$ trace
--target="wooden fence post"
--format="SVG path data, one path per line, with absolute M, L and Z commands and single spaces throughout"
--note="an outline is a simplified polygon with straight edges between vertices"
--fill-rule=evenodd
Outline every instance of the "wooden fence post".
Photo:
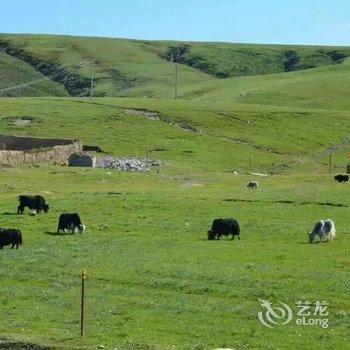
M 80 331 L 80 335 L 82 339 L 84 336 L 84 327 L 85 309 L 85 281 L 87 277 L 86 269 L 85 271 L 83 268 L 81 276 L 81 314 Z

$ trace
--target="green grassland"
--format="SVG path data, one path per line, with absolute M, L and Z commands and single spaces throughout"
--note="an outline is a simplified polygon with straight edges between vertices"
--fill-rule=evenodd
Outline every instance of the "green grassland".
M 28 126 L 9 125 L 2 118 L 1 129 L 8 134 L 79 138 L 88 143 L 98 144 L 107 152 L 119 155 L 146 155 L 168 163 L 150 174 L 127 173 L 47 167 L 35 169 L 5 169 L 0 173 L 2 193 L 0 204 L 2 226 L 22 228 L 26 243 L 17 251 L 3 250 L 1 256 L 3 318 L 0 324 L 0 332 L 5 339 L 33 342 L 67 348 L 95 348 L 102 343 L 108 348 L 166 349 L 173 346 L 180 349 L 209 349 L 224 345 L 239 349 L 292 349 L 296 346 L 315 350 L 320 342 L 325 349 L 346 349 L 349 305 L 347 296 L 349 276 L 348 237 L 347 226 L 349 187 L 333 182 L 327 171 L 328 158 L 323 152 L 333 144 L 340 143 L 349 133 L 347 114 L 339 111 L 307 110 L 241 103 L 129 99 L 95 99 L 91 105 L 83 99 L 2 99 L 0 106 L 0 117 L 29 115 L 38 117 L 38 122 Z M 259 324 L 256 314 L 260 309 L 258 297 L 293 304 L 299 300 L 327 300 L 330 304 L 330 328 L 326 330 L 316 327 L 289 325 L 270 330 Z M 235 216 L 242 225 L 242 240 L 208 242 L 205 235 L 213 217 Z M 23 193 L 41 193 L 53 206 L 47 215 L 15 216 L 17 195 Z M 338 236 L 332 244 L 308 245 L 306 231 L 320 217 L 330 217 L 336 221 Z M 58 214 L 65 211 L 79 211 L 88 228 L 85 236 L 55 236 Z M 79 272 L 84 267 L 89 273 L 87 300 L 88 304 L 86 338 L 79 342 Z M 179 126 L 126 113 L 125 108 L 147 109 L 158 112 L 180 125 L 187 124 L 199 132 L 191 132 Z M 246 182 L 256 177 L 243 173 L 251 170 L 276 174 L 260 179 L 261 191 L 249 192 L 245 187 Z M 345 145 L 334 157 L 336 170 L 342 172 L 349 147 Z M 237 142 L 236 137 L 254 145 Z M 233 170 L 241 171 L 243 175 L 233 175 Z M 247 161 L 253 159 L 252 170 Z
M 144 83 L 120 90 L 101 67 L 107 56 L 100 57 L 97 66 L 97 92 L 107 97 L 88 98 L 47 97 L 0 98 L 0 134 L 24 135 L 80 139 L 86 144 L 99 145 L 106 153 L 121 156 L 144 156 L 161 160 L 163 165 L 149 173 L 127 173 L 97 169 L 62 168 L 48 165 L 36 168 L 0 168 L 0 227 L 21 228 L 25 244 L 17 251 L 5 246 L 0 255 L 1 290 L 0 339 L 12 343 L 9 348 L 18 349 L 18 342 L 32 343 L 64 349 L 94 349 L 103 344 L 106 349 L 141 350 L 176 349 L 201 350 L 228 347 L 239 350 L 282 349 L 349 349 L 349 212 L 350 185 L 333 182 L 332 174 L 344 172 L 350 150 L 349 79 L 350 66 L 348 62 L 301 71 L 220 79 L 192 67 L 180 64 L 180 100 L 171 100 L 173 66 L 157 55 L 170 43 L 146 43 L 123 40 L 38 36 L 33 42 L 19 35 L 16 40 L 44 57 L 70 64 L 107 51 L 111 65 L 119 59 L 115 67 L 131 70 L 124 77 L 142 77 Z M 296 325 L 295 321 L 269 329 L 260 324 L 256 315 L 261 309 L 258 299 L 288 303 L 294 311 L 298 300 L 329 301 L 329 328 Z M 235 217 L 243 230 L 241 240 L 208 241 L 205 234 L 216 217 Z M 50 204 L 50 213 L 37 215 L 16 215 L 17 197 L 21 194 L 42 194 Z M 319 218 L 332 218 L 336 223 L 337 235 L 333 243 L 308 244 L 307 232 Z M 85 235 L 55 235 L 59 213 L 78 211 L 87 227 Z M 84 268 L 88 271 L 87 294 L 86 335 L 82 341 L 79 337 L 80 272 Z M 30 125 L 13 125 L 8 117 L 34 117 Z M 260 189 L 248 192 L 245 184 L 251 180 L 260 180 Z M 139 111 L 157 112 L 159 120 L 150 120 Z M 143 69 L 136 62 L 146 58 L 150 59 Z M 330 175 L 328 163 L 332 152 L 334 165 Z M 72 50 L 67 41 L 81 46 Z M 248 174 L 252 172 L 265 173 L 265 177 Z M 110 97 L 115 93 L 125 97 Z
M 230 174 L 187 173 L 175 174 L 171 171 L 152 174 L 126 174 L 51 168 L 40 169 L 15 169 L 1 173 L 2 187 L 1 209 L 3 226 L 18 227 L 24 231 L 25 243 L 18 252 L 5 249 L 1 252 L 2 305 L 0 329 L 3 338 L 47 344 L 69 349 L 94 348 L 103 343 L 107 348 L 144 349 L 160 348 L 203 349 L 227 346 L 237 349 L 293 349 L 297 347 L 316 350 L 321 344 L 324 349 L 348 349 L 349 305 L 349 240 L 347 227 L 349 188 L 331 181 L 328 175 L 310 176 L 274 176 L 261 180 L 262 190 L 249 193 L 244 186 L 251 176 L 234 176 Z M 259 308 L 258 298 L 275 301 L 280 300 L 293 306 L 298 300 L 327 300 L 330 304 L 330 327 L 326 329 L 291 324 L 270 330 L 261 325 L 257 319 Z M 206 241 L 206 231 L 210 226 L 212 217 L 233 216 L 239 220 L 242 230 L 242 240 Z M 50 214 L 34 216 L 14 216 L 17 193 L 43 193 L 52 206 Z M 332 244 L 308 244 L 306 232 L 319 217 L 332 217 L 337 225 L 338 235 Z M 56 236 L 55 232 L 59 213 L 78 209 L 88 228 L 84 236 Z M 86 338 L 79 342 L 79 273 L 82 267 L 88 270 Z

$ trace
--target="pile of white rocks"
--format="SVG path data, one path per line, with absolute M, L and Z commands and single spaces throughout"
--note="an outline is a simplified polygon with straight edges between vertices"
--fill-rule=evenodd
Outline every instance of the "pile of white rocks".
M 160 166 L 161 165 L 159 161 L 154 159 L 134 157 L 130 158 L 108 157 L 100 158 L 97 163 L 97 167 L 107 169 L 114 169 L 122 171 L 141 172 L 146 172 L 150 171 L 152 167 Z

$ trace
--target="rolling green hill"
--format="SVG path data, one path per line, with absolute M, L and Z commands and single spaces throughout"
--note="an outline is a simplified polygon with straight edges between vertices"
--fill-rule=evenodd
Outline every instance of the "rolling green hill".
M 187 52 L 179 60 L 179 62 L 189 65 L 219 78 L 227 78 L 235 76 L 256 75 L 301 70 L 313 68 L 326 65 L 332 65 L 337 63 L 341 63 L 343 59 L 350 56 L 350 48 L 344 47 L 293 46 L 287 45 L 267 45 L 245 44 L 215 43 L 175 43 L 169 42 L 162 45 L 163 51 L 168 47 L 187 47 Z
M 348 97 L 350 93 L 350 60 L 346 59 L 341 65 L 326 66 L 303 71 L 255 76 L 232 78 L 183 87 L 181 98 L 192 99 L 220 101 L 234 101 L 244 103 L 249 103 L 263 105 L 271 105 L 290 106 L 304 108 L 325 109 L 348 110 L 350 107 L 350 101 Z
M 340 65 L 344 58 L 350 56 L 350 48 L 340 47 L 261 45 L 217 43 L 169 42 L 100 38 L 45 35 L 19 35 L 1 34 L 0 39 L 0 51 L 24 62 L 40 73 L 49 76 L 90 59 L 94 59 L 95 96 L 164 97 L 171 98 L 173 94 L 174 76 L 174 69 L 168 53 L 171 47 L 186 48 L 184 53 L 175 59 L 180 63 L 179 73 L 180 89 L 196 84 L 236 76 L 261 75 L 307 69 L 321 66 Z M 78 69 L 70 69 L 69 74 L 56 76 L 52 79 L 63 87 L 70 96 L 84 96 L 88 94 L 90 83 L 90 68 L 88 64 Z M 15 91 L 13 95 L 33 96 L 32 90 L 26 90 L 21 92 Z M 4 75 L 2 80 L 11 84 L 12 75 Z M 62 94 L 52 89 L 51 95 L 56 96 Z M 3 69 L 7 70 L 7 63 L 3 63 Z M 31 81 L 31 75 L 27 74 L 27 80 Z
M 0 90 L 9 87 L 17 85 L 25 84 L 30 81 L 36 81 L 45 79 L 45 76 L 36 70 L 30 65 L 21 60 L 0 51 Z M 0 95 L 3 96 L 68 96 L 63 86 L 49 79 L 29 86 L 24 86 L 21 88 L 15 90 L 3 91 Z
M 172 96 L 174 68 L 170 63 L 158 56 L 157 47 L 149 43 L 129 40 L 98 38 L 88 38 L 53 36 L 4 36 L 0 37 L 2 41 L 2 48 L 15 55 L 21 57 L 40 70 L 43 65 L 47 68 L 46 74 L 55 73 L 54 69 L 50 70 L 50 66 L 64 67 L 79 63 L 87 59 L 94 58 L 95 96 L 141 96 L 150 97 L 164 95 Z M 76 76 L 72 79 L 80 81 L 71 90 L 71 95 L 77 96 L 86 94 L 86 89 L 90 84 L 90 66 L 86 66 L 74 72 Z M 191 67 L 183 66 L 180 72 L 179 79 L 185 84 L 203 82 L 214 78 Z M 62 85 L 66 85 L 64 81 L 59 81 Z

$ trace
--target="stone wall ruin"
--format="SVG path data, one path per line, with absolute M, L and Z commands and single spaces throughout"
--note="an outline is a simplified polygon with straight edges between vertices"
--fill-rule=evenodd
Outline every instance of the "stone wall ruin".
M 10 166 L 14 167 L 19 166 L 38 166 L 42 164 L 53 164 L 54 161 L 68 162 L 70 155 L 74 153 L 78 153 L 82 152 L 83 148 L 82 142 L 78 140 L 56 139 L 51 139 L 28 137 L 4 136 L 0 136 L 0 166 Z

